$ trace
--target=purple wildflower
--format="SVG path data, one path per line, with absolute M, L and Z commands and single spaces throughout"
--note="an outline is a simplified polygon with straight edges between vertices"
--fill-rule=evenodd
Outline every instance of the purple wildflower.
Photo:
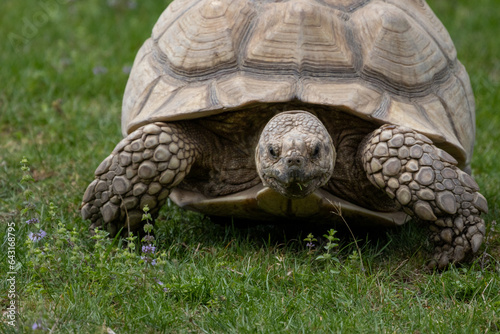
M 150 243 L 154 241 L 155 240 L 154 236 L 150 235 L 147 235 L 143 237 L 143 241 L 145 242 L 149 242 Z
M 315 244 L 311 243 L 313 242 L 308 242 L 306 245 L 306 247 L 311 248 L 315 247 Z
M 149 253 L 154 253 L 156 248 L 151 244 L 147 245 L 142 246 L 142 252 L 146 254 Z
M 32 330 L 44 330 L 44 328 L 39 322 L 35 322 L 32 326 Z
M 44 238 L 47 234 L 46 232 L 41 229 L 40 228 L 39 232 L 34 232 L 36 233 L 30 232 L 28 235 L 29 239 L 36 242 Z
M 93 74 L 97 76 L 98 75 L 104 74 L 108 72 L 108 69 L 106 67 L 102 66 L 98 66 L 94 67 L 92 71 L 93 71 Z
M 149 263 L 154 266 L 157 264 L 156 259 L 154 259 L 148 256 L 141 256 L 141 261 L 142 259 L 145 263 Z
M 37 218 L 32 218 L 28 220 L 27 219 L 26 224 L 30 225 L 28 224 L 35 224 L 39 223 L 39 219 Z

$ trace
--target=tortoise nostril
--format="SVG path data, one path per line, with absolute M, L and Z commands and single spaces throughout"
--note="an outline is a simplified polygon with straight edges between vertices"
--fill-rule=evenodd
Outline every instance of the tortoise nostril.
M 291 167 L 292 166 L 299 166 L 299 167 L 303 166 L 304 162 L 304 158 L 299 156 L 294 156 L 290 157 L 287 157 L 285 161 L 287 166 Z

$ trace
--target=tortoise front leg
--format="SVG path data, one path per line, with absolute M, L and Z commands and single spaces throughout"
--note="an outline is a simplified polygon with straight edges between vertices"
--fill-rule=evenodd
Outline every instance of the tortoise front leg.
M 410 215 L 430 223 L 431 239 L 435 246 L 434 258 L 429 262 L 429 267 L 442 269 L 450 263 L 460 262 L 469 254 L 477 252 L 485 236 L 485 223 L 480 217 L 481 212 L 487 212 L 487 201 L 479 192 L 479 187 L 472 177 L 458 168 L 456 160 L 446 152 L 434 146 L 430 139 L 408 128 L 391 125 L 384 125 L 369 135 L 360 148 L 363 166 L 371 183 L 383 190 L 401 206 Z
M 110 155 L 99 166 L 95 172 L 95 179 L 88 187 L 84 194 L 82 206 L 82 219 L 90 219 L 92 223 L 90 228 L 103 227 L 112 235 L 116 234 L 121 227 L 134 231 L 140 228 L 143 210 L 145 204 L 151 209 L 150 213 L 155 217 L 169 195 L 171 189 L 181 182 L 193 164 L 198 152 L 191 138 L 180 124 L 157 122 L 140 128 L 130 134 L 119 143 Z

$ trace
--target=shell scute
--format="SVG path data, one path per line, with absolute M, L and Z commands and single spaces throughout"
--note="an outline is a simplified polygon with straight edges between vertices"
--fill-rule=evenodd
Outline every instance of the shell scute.
M 353 55 L 347 43 L 344 23 L 334 9 L 326 8 L 319 10 L 317 5 L 308 1 L 291 1 L 269 5 L 269 10 L 264 11 L 259 17 L 246 47 L 243 62 L 244 66 L 253 70 L 264 69 L 269 69 L 273 71 L 301 73 L 306 72 L 311 72 L 317 75 L 323 71 L 329 73 L 333 71 L 342 72 L 354 72 L 354 62 Z
M 165 64 L 175 73 L 179 75 L 192 76 L 213 73 L 222 68 L 234 67 L 237 63 L 239 42 L 246 31 L 247 24 L 252 16 L 252 11 L 247 2 L 243 1 L 218 0 L 216 1 L 201 1 L 171 24 L 157 41 L 158 49 L 162 54 Z
M 403 2 L 399 0 L 388 0 L 387 2 L 399 8 L 418 23 L 436 42 L 437 46 L 440 48 L 450 61 L 456 61 L 457 54 L 454 45 L 448 32 L 444 26 L 435 15 L 426 2 L 422 0 L 408 1 Z
M 447 67 L 448 63 L 446 58 L 432 38 L 417 24 L 399 8 L 385 3 L 373 2 L 353 14 L 362 47 L 363 57 L 363 74 L 370 80 L 380 80 L 381 75 L 384 79 L 382 83 L 396 90 L 400 89 L 414 91 L 420 91 L 428 89 L 434 78 Z

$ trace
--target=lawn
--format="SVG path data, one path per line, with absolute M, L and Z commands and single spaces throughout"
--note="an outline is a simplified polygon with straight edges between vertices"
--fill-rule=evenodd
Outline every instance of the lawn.
M 325 227 L 303 230 L 263 225 L 247 227 L 215 224 L 207 217 L 169 205 L 164 208 L 154 228 L 156 249 L 144 248 L 139 239 L 110 239 L 101 232 L 92 237 L 79 212 L 81 198 L 97 167 L 120 139 L 120 108 L 127 77 L 135 55 L 168 1 L 77 0 L 3 0 L 0 7 L 0 173 L 0 302 L 3 314 L 0 331 L 6 333 L 39 331 L 57 333 L 300 333 L 322 332 L 399 333 L 487 333 L 500 331 L 500 226 L 493 222 L 500 219 L 500 158 L 498 146 L 500 137 L 500 42 L 500 3 L 496 0 L 428 1 L 447 28 L 457 48 L 459 58 L 468 70 L 476 97 L 477 135 L 472 167 L 475 178 L 489 202 L 489 212 L 486 216 L 488 236 L 479 256 L 472 262 L 440 273 L 426 271 L 423 267 L 431 249 L 422 226 L 414 224 L 382 231 L 356 231 L 354 239 L 348 231 L 341 231 L 328 239 Z M 308 247 L 306 239 L 311 232 L 317 240 L 314 247 Z M 15 327 L 9 323 L 11 306 L 15 307 Z M 15 252 L 8 252 L 10 244 L 15 244 Z

